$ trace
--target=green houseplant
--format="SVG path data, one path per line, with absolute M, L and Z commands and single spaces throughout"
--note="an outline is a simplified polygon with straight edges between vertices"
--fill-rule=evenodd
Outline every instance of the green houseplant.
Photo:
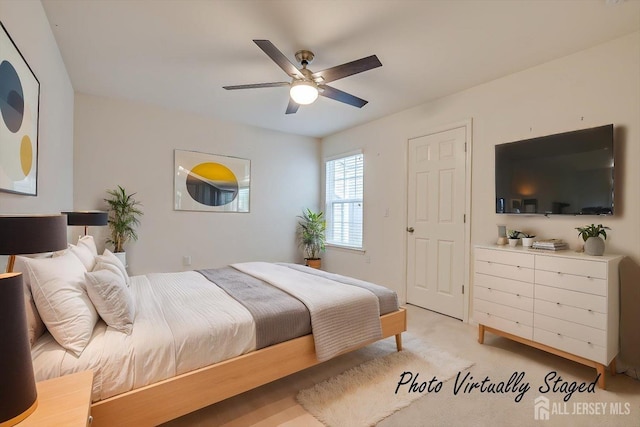
M 108 224 L 110 231 L 110 237 L 105 242 L 114 246 L 114 253 L 124 253 L 124 245 L 130 240 L 137 240 L 136 228 L 140 223 L 139 217 L 144 214 L 138 207 L 141 203 L 132 197 L 137 193 L 128 194 L 122 186 L 118 185 L 116 189 L 107 190 L 109 197 L 103 200 L 109 205 L 109 215 Z
M 533 239 L 537 236 L 524 232 L 521 232 L 520 234 L 522 241 L 523 248 L 524 247 L 532 247 L 533 243 Z
M 518 243 L 521 235 L 521 232 L 517 230 L 513 230 L 511 229 L 507 231 L 507 235 L 509 243 L 509 245 L 513 247 L 517 246 Z
M 597 227 L 594 223 L 583 227 L 576 227 L 578 234 L 584 241 L 584 252 L 589 255 L 600 256 L 604 254 L 605 245 L 604 241 L 600 236 L 602 235 L 606 241 L 607 235 L 606 230 L 610 230 L 610 228 L 598 223 Z
M 304 249 L 306 265 L 316 268 L 320 268 L 321 261 L 319 256 L 321 252 L 325 250 L 325 238 L 326 223 L 323 212 L 314 212 L 307 208 L 302 215 L 297 217 L 301 219 L 298 223 L 298 238 L 300 246 Z

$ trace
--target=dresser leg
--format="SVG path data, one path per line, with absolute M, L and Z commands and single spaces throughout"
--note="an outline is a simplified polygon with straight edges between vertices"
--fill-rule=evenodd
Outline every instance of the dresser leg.
M 484 341 L 485 325 L 479 324 L 478 335 L 478 342 L 483 345 Z
M 604 365 L 602 364 L 597 364 L 596 368 L 597 372 L 600 376 L 597 383 L 598 387 L 604 390 L 606 388 L 605 385 L 605 380 L 606 370 Z
M 614 376 L 616 375 L 616 358 L 614 357 L 609 366 L 611 375 Z

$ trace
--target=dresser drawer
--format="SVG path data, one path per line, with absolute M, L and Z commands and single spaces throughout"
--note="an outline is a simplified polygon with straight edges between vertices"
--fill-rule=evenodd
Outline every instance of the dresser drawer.
M 474 319 L 480 324 L 530 340 L 533 338 L 533 330 L 532 326 L 521 324 L 523 323 L 517 323 L 511 320 L 496 316 L 491 315 L 483 312 L 474 311 Z
M 593 260 L 571 259 L 570 258 L 536 255 L 535 262 L 535 268 L 538 270 L 543 270 L 558 273 L 556 272 L 567 273 L 582 276 L 599 278 L 602 279 L 607 279 L 607 263 Z
M 516 323 L 521 323 L 526 325 L 533 326 L 533 311 L 527 311 L 512 307 L 495 303 L 493 302 L 480 299 L 474 299 L 474 311 L 483 312 L 493 316 L 496 316 L 511 320 Z
M 534 328 L 539 328 L 550 332 L 577 339 L 585 342 L 589 344 L 594 344 L 602 347 L 606 347 L 606 331 L 582 325 L 572 322 L 551 317 L 539 314 L 536 314 L 534 318 Z
M 481 286 L 474 286 L 474 298 L 512 307 L 529 312 L 533 312 L 533 299 L 522 295 L 505 292 L 492 288 L 488 288 Z
M 534 283 L 534 269 L 529 268 L 498 263 L 491 261 L 476 261 L 475 266 L 475 272 L 483 274 L 531 283 Z
M 534 292 L 536 301 L 538 299 L 554 303 L 561 305 L 565 305 L 594 311 L 601 313 L 607 313 L 607 299 L 606 297 L 567 290 L 540 285 L 535 285 Z
M 553 317 L 558 319 L 562 319 L 603 330 L 607 330 L 607 316 L 606 314 L 565 305 L 542 300 L 535 300 L 534 309 L 534 317 L 539 314 Z
M 480 248 L 476 248 L 475 253 L 475 259 L 481 261 L 487 261 L 515 266 L 526 267 L 532 269 L 534 268 L 535 259 L 533 254 L 529 254 L 513 252 L 501 250 L 495 250 Z
M 480 273 L 476 273 L 474 276 L 474 287 L 479 286 L 491 289 L 495 289 L 517 295 L 533 298 L 533 283 L 510 279 L 502 277 L 488 275 Z
M 540 329 L 534 329 L 533 340 L 538 342 L 567 352 L 591 360 L 607 365 L 610 362 L 607 359 L 606 348 L 585 342 L 577 339 Z
M 593 277 L 581 276 L 567 273 L 546 271 L 542 270 L 535 270 L 535 283 L 554 287 L 603 296 L 607 296 L 607 280 Z

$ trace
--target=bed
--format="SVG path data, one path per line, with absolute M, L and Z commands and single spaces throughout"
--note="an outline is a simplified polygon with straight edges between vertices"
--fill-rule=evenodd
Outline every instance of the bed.
M 406 330 L 406 313 L 398 304 L 396 293 L 381 286 L 293 264 L 255 262 L 235 264 L 224 268 L 172 273 L 159 273 L 128 277 L 126 287 L 134 315 L 131 324 L 114 325 L 109 313 L 100 312 L 81 351 L 61 345 L 54 323 L 47 323 L 47 331 L 33 340 L 32 354 L 37 381 L 85 370 L 94 371 L 92 414 L 94 425 L 156 425 L 296 372 L 383 338 L 395 336 L 397 347 L 401 351 L 401 333 Z M 25 300 L 38 311 L 43 307 L 40 283 L 48 278 L 30 266 L 47 261 L 25 261 L 30 279 L 25 289 Z M 107 255 L 103 253 L 101 262 L 86 263 L 81 286 L 91 289 L 90 277 L 100 265 L 104 268 Z M 81 269 L 70 254 L 65 253 L 65 262 L 74 262 L 79 275 Z M 104 302 L 91 304 L 99 311 Z M 82 323 L 82 317 L 76 316 L 75 323 Z M 66 265 L 64 274 L 73 269 Z M 61 293 L 57 282 L 56 295 Z

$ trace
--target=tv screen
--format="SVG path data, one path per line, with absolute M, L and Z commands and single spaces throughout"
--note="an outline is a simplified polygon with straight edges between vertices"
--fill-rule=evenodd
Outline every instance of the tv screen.
M 603 126 L 496 145 L 495 156 L 496 213 L 512 214 L 577 215 L 612 215 L 614 211 L 614 168 L 613 125 Z

